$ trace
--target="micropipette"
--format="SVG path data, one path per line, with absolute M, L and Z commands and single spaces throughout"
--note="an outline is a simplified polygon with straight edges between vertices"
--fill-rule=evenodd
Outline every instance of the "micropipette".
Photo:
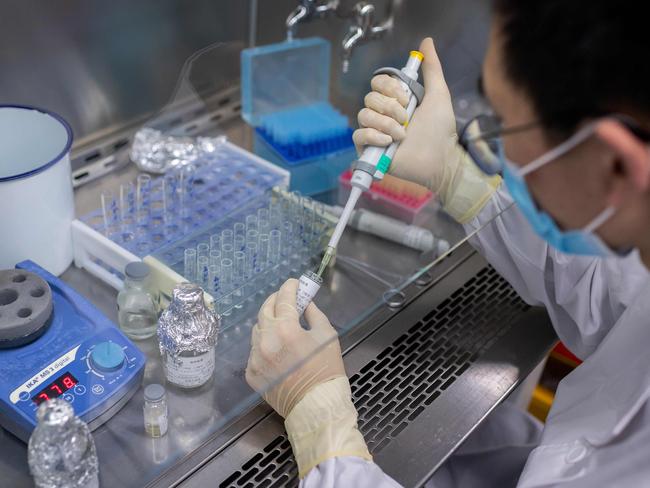
M 326 268 L 335 254 L 340 239 L 361 194 L 369 189 L 374 179 L 381 180 L 388 170 L 399 144 L 395 141 L 386 147 L 372 146 L 366 146 L 359 158 L 352 164 L 353 174 L 351 180 L 352 190 L 328 244 L 317 272 L 308 271 L 300 277 L 297 298 L 298 311 L 301 315 L 320 288 L 323 281 L 322 276 Z M 424 56 L 418 51 L 411 51 L 406 66 L 400 70 L 393 68 L 381 68 L 372 75 L 387 74 L 400 80 L 402 87 L 407 94 L 409 99 L 406 109 L 407 115 L 407 121 L 404 126 L 408 125 L 417 106 L 421 101 L 424 95 L 424 88 L 418 81 L 418 71 Z

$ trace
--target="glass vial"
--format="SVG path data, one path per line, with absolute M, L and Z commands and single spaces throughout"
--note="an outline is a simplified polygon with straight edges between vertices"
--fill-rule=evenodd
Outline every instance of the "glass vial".
M 150 270 L 148 265 L 143 262 L 137 261 L 126 265 L 124 287 L 119 293 L 117 298 L 119 326 L 130 339 L 141 340 L 151 337 L 156 333 L 159 304 L 159 294 L 153 291 L 149 283 Z
M 38 423 L 30 438 L 28 446 L 28 460 L 29 468 L 37 488 L 52 488 L 56 487 L 77 488 L 95 488 L 99 487 L 98 474 L 98 463 L 94 441 L 87 425 L 75 415 L 72 406 L 65 400 L 58 398 L 54 398 L 40 405 L 37 412 Z
M 150 436 L 154 438 L 161 437 L 166 434 L 168 427 L 168 409 L 165 388 L 158 384 L 150 384 L 144 388 L 144 424 L 145 432 Z

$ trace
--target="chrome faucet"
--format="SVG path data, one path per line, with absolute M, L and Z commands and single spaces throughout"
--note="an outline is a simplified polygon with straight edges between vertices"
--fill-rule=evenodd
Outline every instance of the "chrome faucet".
M 374 4 L 364 1 L 357 2 L 351 9 L 344 9 L 340 4 L 340 0 L 298 0 L 299 6 L 290 13 L 286 20 L 287 39 L 292 41 L 298 24 L 310 21 L 314 18 L 323 18 L 333 13 L 340 18 L 353 18 L 353 22 L 342 42 L 342 56 L 343 60 L 342 69 L 344 73 L 348 71 L 351 57 L 355 47 L 370 40 L 381 38 L 387 32 L 392 30 L 394 23 L 395 12 L 399 9 L 404 0 L 390 0 L 384 20 L 381 24 L 375 24 L 375 8 Z
M 299 23 L 308 21 L 314 18 L 322 18 L 331 13 L 336 13 L 339 4 L 339 0 L 329 0 L 325 2 L 317 0 L 299 0 L 300 5 L 293 11 L 289 15 L 286 20 L 287 38 L 288 40 L 292 40 L 295 34 L 296 28 Z
M 357 3 L 353 9 L 354 20 L 342 42 L 342 70 L 345 74 L 348 70 L 350 61 L 354 48 L 370 40 L 378 39 L 393 29 L 395 12 L 401 5 L 403 0 L 391 0 L 388 7 L 385 20 L 380 24 L 375 24 L 374 20 L 375 12 L 375 7 L 373 4 L 363 1 Z

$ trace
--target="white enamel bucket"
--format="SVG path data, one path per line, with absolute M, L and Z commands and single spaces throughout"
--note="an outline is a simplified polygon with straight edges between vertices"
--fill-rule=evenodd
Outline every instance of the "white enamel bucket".
M 73 256 L 71 233 L 71 223 L 74 217 L 74 205 L 69 154 L 73 138 L 72 130 L 67 122 L 54 113 L 32 107 L 12 105 L 0 105 L 0 269 L 12 268 L 21 261 L 29 258 L 55 275 L 61 274 L 71 263 Z

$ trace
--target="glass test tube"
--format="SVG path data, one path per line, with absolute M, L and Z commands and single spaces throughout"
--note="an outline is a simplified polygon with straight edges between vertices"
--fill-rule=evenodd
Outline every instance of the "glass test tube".
M 219 234 L 214 234 L 210 236 L 210 249 L 213 250 L 219 250 L 220 252 L 221 246 L 221 235 Z
M 268 221 L 269 219 L 269 210 L 266 208 L 259 208 L 257 212 L 258 224 L 259 226 L 259 222 L 264 220 Z
M 223 248 L 223 245 L 234 245 L 234 234 L 233 230 L 229 229 L 226 229 L 221 232 L 221 244 Z
M 220 269 L 221 265 L 220 260 L 218 264 L 210 264 L 208 267 L 208 282 L 207 291 L 216 299 L 220 292 Z
M 258 242 L 247 242 L 246 247 L 246 278 L 250 280 L 259 270 L 258 251 Z
M 233 297 L 235 301 L 235 308 L 242 308 L 241 298 L 243 297 L 243 288 L 245 281 L 245 253 L 241 251 L 236 251 L 234 254 L 233 279 L 233 285 L 234 289 L 233 293 Z
M 259 226 L 259 231 L 260 235 L 264 234 L 268 235 L 271 229 L 271 225 L 269 221 L 260 221 Z
M 196 281 L 197 273 L 197 253 L 195 249 L 191 248 L 187 248 L 184 252 L 184 277 L 191 282 Z
M 303 234 L 302 232 L 303 228 L 300 222 L 294 222 L 293 227 L 292 236 L 292 240 L 291 245 L 293 258 L 297 258 L 300 257 L 304 249 L 303 242 Z
M 304 235 L 303 242 L 307 247 L 310 243 L 313 226 L 314 219 L 313 200 L 305 197 L 304 204 L 305 202 L 305 207 L 303 211 L 303 231 Z
M 311 250 L 312 254 L 320 251 L 322 247 L 323 235 L 325 228 L 325 209 L 323 204 L 319 202 L 314 202 L 314 220 L 312 232 L 312 245 Z
M 197 277 L 196 281 L 203 289 L 207 288 L 208 280 L 208 276 L 209 258 L 206 256 L 197 255 Z
M 238 236 L 245 237 L 245 235 L 246 227 L 244 223 L 238 222 L 236 224 L 235 222 L 233 229 L 235 238 Z
M 260 234 L 259 238 L 258 253 L 258 257 L 261 265 L 260 266 L 261 269 L 266 269 L 268 264 L 269 248 L 269 234 Z
M 209 259 L 210 265 L 219 265 L 221 261 L 221 252 L 222 251 L 218 250 L 211 249 L 209 253 Z
M 292 205 L 291 210 L 294 216 L 294 217 L 302 211 L 303 207 L 303 197 L 301 193 L 296 191 L 291 193 L 291 195 Z
M 192 164 L 181 168 L 179 172 L 179 181 L 178 186 L 179 190 L 179 213 L 183 219 L 190 217 L 189 212 L 189 205 L 192 195 L 193 180 L 192 175 L 194 170 Z
M 101 200 L 105 233 L 107 236 L 114 231 L 119 217 L 117 202 L 112 191 L 108 190 L 101 193 Z
M 139 174 L 136 179 L 136 209 L 139 219 L 147 219 L 149 212 L 151 182 L 151 176 L 147 174 Z
M 280 196 L 272 195 L 269 202 L 269 212 L 273 214 L 273 211 L 281 206 L 281 200 Z
M 235 235 L 234 240 L 234 250 L 237 251 L 243 251 L 245 250 L 245 246 L 246 240 L 244 236 L 240 235 Z
M 135 209 L 135 186 L 132 181 L 121 185 L 120 194 L 122 218 L 121 221 L 123 236 L 124 240 L 132 239 L 136 230 L 135 223 L 136 210 Z
M 324 205 L 320 202 L 318 202 L 314 200 L 313 203 L 312 207 L 313 213 L 313 218 L 315 225 L 316 226 L 317 226 L 322 222 L 324 213 Z
M 281 202 L 282 214 L 283 219 L 286 219 L 290 217 L 291 209 L 292 209 L 293 201 L 291 195 L 287 196 L 289 197 L 284 197 Z
M 224 307 L 223 314 L 227 316 L 231 313 L 229 309 L 232 305 L 232 293 L 231 295 L 233 284 L 233 260 L 225 258 L 227 259 L 222 259 L 221 266 L 220 281 L 223 297 L 221 302 Z
M 277 227 L 281 224 L 282 209 L 281 202 L 277 200 L 272 201 L 269 207 L 270 220 L 272 227 Z
M 258 220 L 256 215 L 251 214 L 247 216 L 245 220 L 246 222 L 246 231 L 254 230 L 257 231 L 258 224 Z
M 282 234 L 281 253 L 283 257 L 289 257 L 292 253 L 292 239 L 293 225 L 289 220 L 285 220 L 282 225 Z
M 246 236 L 246 242 L 253 242 L 257 243 L 259 239 L 259 234 L 257 230 L 252 229 L 247 231 Z
M 167 194 L 167 198 L 168 210 L 177 205 L 178 189 L 178 171 L 173 171 L 165 173 L 164 177 L 165 183 L 165 190 Z
M 245 272 L 245 253 L 241 251 L 236 251 L 234 254 L 233 267 L 234 265 L 233 272 L 234 281 L 237 281 L 237 279 L 243 279 Z
M 203 242 L 197 245 L 197 257 L 203 256 L 208 257 L 209 257 L 210 247 L 210 245 L 206 243 Z
M 269 251 L 268 260 L 269 266 L 274 266 L 280 263 L 281 249 L 281 231 L 275 229 L 270 232 L 269 237 Z
M 303 206 L 304 199 L 299 192 L 294 192 L 294 204 L 292 208 L 292 215 L 290 220 L 294 222 L 294 239 L 298 237 L 302 239 L 304 227 L 304 204 Z M 302 241 L 301 244 L 302 247 Z
M 168 225 L 170 222 L 168 208 L 169 210 L 169 199 L 167 187 L 168 183 L 167 179 L 164 177 L 160 179 L 160 216 L 162 220 L 162 225 Z
M 120 207 L 122 221 L 128 217 L 131 216 L 135 213 L 135 201 L 134 186 L 132 182 L 130 182 L 120 185 Z
M 222 259 L 225 259 L 232 260 L 234 256 L 233 257 L 234 251 L 234 246 L 231 244 L 222 244 L 222 245 L 221 249 Z

